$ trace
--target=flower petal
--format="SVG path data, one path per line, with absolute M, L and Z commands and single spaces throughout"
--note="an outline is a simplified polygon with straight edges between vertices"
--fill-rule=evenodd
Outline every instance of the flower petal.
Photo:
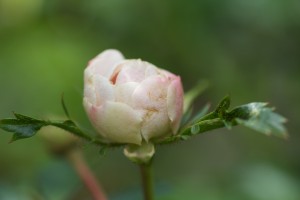
M 138 112 L 134 111 L 132 108 L 125 104 L 117 102 L 112 102 L 108 101 L 101 107 L 96 107 L 96 114 L 94 124 L 96 128 L 99 132 L 104 134 L 107 139 L 112 142 L 123 143 L 141 144 L 142 140 L 140 131 L 142 119 Z
M 181 82 L 180 77 L 176 77 L 176 78 L 177 79 L 173 80 L 168 89 L 167 98 L 167 103 L 168 115 L 171 121 L 172 130 L 175 135 L 179 127 L 183 111 L 183 90 Z
M 120 84 L 128 82 L 141 82 L 147 77 L 151 75 L 155 75 L 159 73 L 158 72 L 157 68 L 153 65 L 147 62 L 143 61 L 139 59 L 133 59 L 131 60 L 126 60 L 123 62 L 118 64 L 117 69 L 118 76 L 116 78 L 116 84 Z
M 128 82 L 123 84 L 117 85 L 115 87 L 115 101 L 117 102 L 121 102 L 126 104 L 132 107 L 133 105 L 132 99 L 132 95 L 135 90 L 138 86 L 139 84 L 135 82 Z
M 90 85 L 85 85 L 84 90 L 84 98 L 86 98 L 88 102 L 90 102 L 92 104 L 96 104 L 97 99 L 96 98 L 96 94 L 94 86 L 89 84 Z
M 104 51 L 97 56 L 89 62 L 89 64 L 85 71 L 85 75 L 86 77 L 90 76 L 94 74 L 98 74 L 106 77 L 109 78 L 113 72 L 116 67 L 117 63 L 118 63 L 124 60 L 124 59 L 123 55 L 117 50 L 112 49 Z
M 158 76 L 152 76 L 144 80 L 136 89 L 133 94 L 133 96 L 134 108 L 141 109 L 145 109 L 158 110 L 162 108 L 166 107 L 167 100 L 167 89 L 169 84 L 168 80 L 161 76 L 157 75 Z
M 167 79 L 161 76 L 157 75 L 158 76 L 152 76 L 143 81 L 136 89 L 132 95 L 133 105 L 135 109 L 140 110 L 143 115 L 142 134 L 146 141 L 147 140 L 162 135 L 171 130 L 170 125 L 170 121 L 168 116 L 167 107 L 167 90 L 169 83 Z
M 143 137 L 147 142 L 151 139 L 160 138 L 158 137 L 164 136 L 164 137 L 168 136 L 171 132 L 171 128 L 170 123 L 167 112 L 167 109 L 164 109 L 160 110 L 148 110 L 144 111 L 142 128 L 141 131 Z
M 113 101 L 114 99 L 114 87 L 107 78 L 97 75 L 95 75 L 91 77 L 91 81 L 92 81 L 91 85 L 93 85 L 95 89 L 96 101 L 96 102 L 95 106 L 99 106 L 103 105 L 106 101 Z

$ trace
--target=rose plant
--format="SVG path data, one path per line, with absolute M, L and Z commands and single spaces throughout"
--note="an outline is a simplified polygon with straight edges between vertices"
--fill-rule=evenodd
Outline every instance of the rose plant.
M 85 133 L 70 117 L 63 99 L 62 105 L 68 119 L 63 121 L 41 120 L 14 113 L 15 118 L 0 119 L 0 128 L 14 134 L 11 141 L 32 137 L 44 126 L 54 126 L 67 131 L 93 144 L 100 146 L 102 152 L 111 147 L 124 147 L 124 154 L 131 160 L 139 164 L 142 176 L 145 199 L 149 200 L 153 199 L 153 192 L 151 174 L 151 163 L 155 150 L 155 145 L 161 144 L 168 144 L 189 139 L 196 135 L 215 129 L 225 127 L 230 129 L 234 126 L 241 125 L 268 135 L 272 134 L 283 138 L 287 138 L 287 132 L 284 126 L 286 119 L 280 115 L 274 112 L 274 108 L 268 107 L 266 103 L 256 102 L 243 105 L 230 110 L 230 100 L 229 95 L 222 99 L 215 109 L 208 113 L 209 106 L 205 106 L 202 110 L 194 114 L 192 104 L 195 99 L 204 88 L 200 85 L 196 85 L 196 87 L 184 94 L 180 77 L 139 59 L 125 59 L 118 50 L 106 50 L 90 61 L 84 72 L 84 90 L 83 105 L 90 120 L 97 133 L 97 136 Z M 94 185 L 88 184 L 97 195 L 101 190 Z

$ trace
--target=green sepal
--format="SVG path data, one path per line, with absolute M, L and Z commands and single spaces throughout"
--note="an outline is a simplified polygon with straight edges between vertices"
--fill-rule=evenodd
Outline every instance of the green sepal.
M 61 104 L 65 114 L 69 120 L 70 119 L 71 119 L 66 105 L 64 99 L 64 92 L 61 97 Z

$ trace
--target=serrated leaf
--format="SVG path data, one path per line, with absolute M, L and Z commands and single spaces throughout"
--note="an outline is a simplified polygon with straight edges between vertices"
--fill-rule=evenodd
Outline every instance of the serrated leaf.
M 215 110 L 215 114 L 216 112 L 217 114 L 221 119 L 222 117 L 225 113 L 226 113 L 230 106 L 231 100 L 230 101 L 230 96 L 228 95 L 224 97 L 220 102 Z
M 241 106 L 234 109 L 230 114 L 233 115 L 234 113 L 236 119 L 235 120 L 237 123 L 257 131 L 263 133 L 267 135 L 273 135 L 284 138 L 287 138 L 288 134 L 286 129 L 283 124 L 286 122 L 286 119 L 282 116 L 274 112 L 274 108 L 266 107 L 267 103 L 264 103 L 258 102 L 256 103 L 252 103 Z
M 92 141 L 96 143 L 101 143 L 100 141 L 96 140 L 88 135 L 82 132 L 76 125 L 73 121 L 69 120 L 68 120 L 61 122 L 53 122 L 49 121 L 39 120 L 23 115 L 16 113 L 14 113 L 16 119 L 4 119 L 0 120 L 0 128 L 6 131 L 14 133 L 13 138 L 12 136 L 11 142 L 21 139 L 23 139 L 28 138 L 33 136 L 44 126 L 52 125 L 65 130 L 89 141 Z
M 11 142 L 21 139 L 27 138 L 31 137 L 37 133 L 45 124 L 43 121 L 36 120 L 28 117 L 29 118 L 22 118 L 27 116 L 17 115 L 21 118 L 17 119 L 6 119 L 0 120 L 0 128 L 6 131 L 14 133 L 13 138 L 12 136 Z
M 218 105 L 215 111 L 209 113 L 202 117 L 196 121 L 189 124 L 181 128 L 178 136 L 174 137 L 167 138 L 161 142 L 162 144 L 175 142 L 179 140 L 185 140 L 189 139 L 192 135 L 203 133 L 215 129 L 226 127 L 230 129 L 234 126 L 238 125 L 242 125 L 249 128 L 267 135 L 272 135 L 284 138 L 287 138 L 288 134 L 284 124 L 287 120 L 285 118 L 277 113 L 275 113 L 273 108 L 267 107 L 267 103 L 257 102 L 251 103 L 237 107 L 230 111 L 228 111 L 230 104 L 230 99 L 227 95 Z

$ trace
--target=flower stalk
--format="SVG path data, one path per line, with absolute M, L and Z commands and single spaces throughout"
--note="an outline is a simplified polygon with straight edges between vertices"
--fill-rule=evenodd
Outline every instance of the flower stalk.
M 152 163 L 151 161 L 150 163 L 146 164 L 140 164 L 140 169 L 142 181 L 142 185 L 143 189 L 144 200 L 154 200 L 154 193 L 153 180 Z

